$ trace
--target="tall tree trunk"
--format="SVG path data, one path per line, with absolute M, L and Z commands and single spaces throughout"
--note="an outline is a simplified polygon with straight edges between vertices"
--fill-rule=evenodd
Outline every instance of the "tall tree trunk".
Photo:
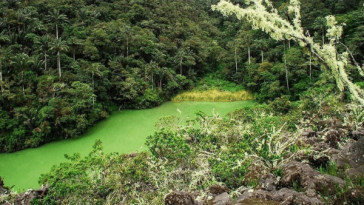
M 183 58 L 180 58 L 180 75 L 182 75 L 182 68 Z
M 127 37 L 127 58 L 129 54 L 129 52 L 128 49 L 129 51 L 128 47 L 129 41 L 129 37 Z
M 248 44 L 248 58 L 249 66 L 251 62 L 250 53 L 250 46 Z
M 94 86 L 95 88 L 94 83 L 94 71 L 92 71 L 92 81 L 93 89 L 93 93 L 94 95 L 94 89 L 95 91 Z M 93 95 L 93 107 L 94 107 L 95 98 Z
M 23 97 L 25 95 L 24 82 L 24 71 L 22 71 L 22 83 Z
M 56 39 L 58 39 L 58 24 L 56 22 Z
M 73 49 L 73 59 L 75 62 L 75 46 Z
M 287 90 L 289 90 L 289 87 L 288 74 L 287 62 L 286 57 L 286 50 L 285 41 L 284 43 L 284 54 L 285 68 L 286 78 Z
M 47 56 L 46 52 L 44 52 L 44 56 L 45 60 L 44 59 L 45 71 L 47 68 Z
M 235 60 L 236 74 L 238 69 L 237 56 L 237 49 L 235 46 Z
M 2 94 L 3 92 L 3 81 L 2 74 L 2 70 L 0 70 L 0 76 L 1 90 Z M 1 68 L 1 63 L 0 66 Z
M 152 72 L 152 90 L 154 90 L 154 76 Z
M 61 70 L 60 57 L 60 53 L 58 49 L 57 56 L 57 65 L 59 72 L 59 76 L 61 79 Z
M 322 27 L 322 34 L 323 32 L 322 37 L 322 47 L 324 45 L 325 41 L 324 39 L 325 33 L 324 27 Z
M 312 53 L 310 49 L 310 81 L 312 78 Z
M 262 60 L 262 64 L 264 61 L 264 53 L 265 52 L 261 51 Z

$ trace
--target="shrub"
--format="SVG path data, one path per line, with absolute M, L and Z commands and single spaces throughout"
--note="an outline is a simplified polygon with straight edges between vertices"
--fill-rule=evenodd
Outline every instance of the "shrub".
M 280 97 L 277 98 L 273 101 L 269 103 L 269 105 L 275 112 L 280 113 L 286 113 L 290 110 L 291 106 L 291 102 L 289 100 L 289 96 L 285 96 L 287 95 Z
M 148 137 L 147 136 L 146 144 L 151 152 L 155 157 L 162 158 L 166 158 L 169 160 L 177 160 L 179 161 L 191 153 L 191 149 L 190 145 L 186 143 L 183 137 L 171 131 L 163 129 L 163 130 L 153 133 L 155 134 Z

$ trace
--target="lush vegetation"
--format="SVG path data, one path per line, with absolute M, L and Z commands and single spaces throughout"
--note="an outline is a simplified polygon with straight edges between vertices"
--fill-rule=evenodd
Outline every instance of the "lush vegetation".
M 308 55 L 291 40 L 277 41 L 271 39 L 261 31 L 251 30 L 249 24 L 234 17 L 225 18 L 211 10 L 211 6 L 219 1 L 192 1 L 128 1 L 122 0 L 100 1 L 79 0 L 51 1 L 39 0 L 33 1 L 6 0 L 1 2 L 0 23 L 0 85 L 1 94 L 0 121 L 0 150 L 9 152 L 27 147 L 36 147 L 49 141 L 79 136 L 92 124 L 108 116 L 112 107 L 127 108 L 142 108 L 156 106 L 183 90 L 194 87 L 200 77 L 207 75 L 206 81 L 217 79 L 225 85 L 213 85 L 229 91 L 236 91 L 235 86 L 225 89 L 226 81 L 231 81 L 252 92 L 260 102 L 271 100 L 282 95 L 289 95 L 291 100 L 297 100 L 302 92 L 317 82 L 321 73 L 321 67 L 316 60 Z M 360 1 L 316 1 L 302 0 L 301 4 L 302 12 L 302 26 L 310 32 L 316 42 L 325 41 L 326 26 L 324 16 L 334 13 L 346 26 L 342 42 L 350 48 L 354 57 L 361 63 L 363 56 L 361 47 L 361 23 L 364 19 Z M 287 12 L 287 1 L 273 1 L 283 18 L 290 20 L 292 15 Z M 355 82 L 360 78 L 354 66 L 346 66 Z M 235 0 L 234 3 L 246 4 L 242 1 Z M 340 49 L 346 49 L 343 45 Z
M 112 107 L 125 108 L 143 108 L 155 106 L 185 90 L 195 88 L 192 92 L 176 96 L 175 101 L 199 99 L 198 91 L 207 91 L 202 100 L 216 100 L 215 90 L 225 94 L 221 98 L 236 99 L 244 93 L 244 99 L 251 99 L 250 92 L 260 102 L 265 104 L 236 111 L 226 119 L 219 116 L 208 116 L 199 112 L 196 119 L 187 122 L 185 127 L 174 117 L 165 118 L 160 130 L 148 138 L 146 144 L 150 151 L 133 154 L 107 154 L 102 151 L 101 142 L 97 141 L 91 154 L 83 158 L 77 154 L 66 157 L 71 161 L 54 167 L 51 172 L 42 176 L 39 183 L 50 184 L 49 194 L 44 198 L 33 203 L 111 204 L 119 202 L 130 204 L 162 204 L 165 196 L 170 190 L 199 191 L 201 200 L 209 185 L 216 183 L 223 184 L 229 187 L 233 196 L 241 193 L 240 187 L 256 187 L 258 178 L 248 176 L 257 166 L 265 173 L 271 173 L 282 176 L 281 166 L 292 159 L 300 161 L 310 154 L 317 154 L 298 138 L 305 128 L 321 132 L 320 122 L 329 118 L 339 119 L 350 132 L 363 123 L 362 108 L 350 100 L 362 98 L 363 79 L 360 66 L 355 65 L 364 61 L 362 38 L 364 14 L 361 0 L 292 0 L 290 5 L 287 0 L 272 0 L 275 9 L 263 10 L 268 14 L 263 18 L 249 18 L 245 20 L 232 16 L 224 17 L 210 8 L 219 1 L 189 0 L 161 1 L 135 0 L 99 0 L 29 1 L 5 0 L 0 3 L 0 90 L 0 148 L 3 152 L 38 146 L 49 141 L 78 136 L 94 123 L 108 116 Z M 220 7 L 213 7 L 225 14 L 244 14 L 245 10 L 231 11 L 226 2 Z M 316 168 L 323 173 L 332 174 L 338 168 L 331 164 Z M 363 188 L 362 178 L 357 181 L 350 179 L 351 187 Z M 270 21 L 275 21 L 276 26 L 289 25 L 283 31 L 272 29 Z M 336 198 L 330 193 L 321 195 L 332 204 Z M 250 5 L 251 1 L 233 0 L 244 8 Z M 266 2 L 249 8 L 260 9 L 266 6 Z M 229 96 L 225 92 L 236 92 L 239 96 Z M 301 187 L 296 184 L 292 188 L 301 192 Z M 345 25 L 343 33 L 339 24 Z M 301 13 L 297 10 L 300 3 Z M 342 140 L 348 140 L 348 134 Z
M 146 144 L 150 150 L 146 152 L 130 154 L 104 153 L 101 142 L 97 141 L 92 152 L 87 156 L 82 157 L 78 154 L 66 157 L 69 161 L 53 167 L 51 172 L 40 177 L 40 184 L 50 184 L 50 190 L 47 196 L 41 200 L 33 200 L 34 204 L 42 203 L 47 204 L 115 204 L 121 201 L 127 204 L 164 204 L 164 197 L 172 190 L 179 190 L 199 193 L 197 198 L 204 199 L 207 188 L 213 184 L 224 184 L 230 189 L 233 196 L 238 196 L 243 187 L 256 187 L 258 179 L 254 174 L 258 169 L 260 173 L 272 173 L 278 176 L 283 176 L 280 167 L 292 159 L 302 160 L 318 153 L 310 145 L 303 142 L 300 137 L 304 129 L 313 128 L 319 131 L 324 128 L 319 128 L 320 121 L 329 118 L 339 119 L 348 127 L 357 125 L 364 110 L 357 112 L 358 107 L 354 104 L 349 105 L 350 109 L 344 107 L 338 94 L 324 89 L 314 89 L 305 95 L 299 103 L 285 105 L 286 114 L 281 113 L 282 107 L 276 109 L 266 105 L 258 105 L 238 110 L 230 114 L 228 118 L 223 118 L 217 115 L 208 116 L 203 113 L 198 113 L 196 118 L 182 125 L 178 116 L 171 116 L 161 119 L 161 123 L 157 123 L 159 130 L 153 135 L 148 137 Z M 344 170 L 338 168 L 332 164 L 323 164 L 316 169 L 323 173 L 335 175 L 344 174 Z M 348 178 L 351 187 L 363 187 L 363 182 Z M 325 195 L 331 203 L 338 198 Z M 342 112 L 347 112 L 353 117 L 349 118 L 343 117 Z M 301 189 L 299 184 L 293 186 L 297 191 Z M 313 119 L 309 123 L 300 119 Z M 319 97 L 310 93 L 320 94 Z M 285 101 L 280 98 L 275 101 Z

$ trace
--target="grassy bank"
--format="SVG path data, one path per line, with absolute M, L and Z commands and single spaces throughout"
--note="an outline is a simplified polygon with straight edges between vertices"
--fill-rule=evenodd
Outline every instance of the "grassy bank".
M 223 102 L 240 101 L 251 100 L 255 99 L 253 95 L 249 92 L 243 90 L 235 92 L 224 91 L 214 90 L 208 90 L 206 91 L 201 91 L 203 92 L 197 91 L 191 91 L 185 92 L 176 96 L 172 99 L 173 102 L 192 101 L 204 101 Z

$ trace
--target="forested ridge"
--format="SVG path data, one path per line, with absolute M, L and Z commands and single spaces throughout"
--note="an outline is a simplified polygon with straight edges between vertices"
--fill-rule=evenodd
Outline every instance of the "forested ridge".
M 179 197 L 184 200 L 210 202 L 226 191 L 231 197 L 249 201 L 251 197 L 282 203 L 275 197 L 289 188 L 291 204 L 341 204 L 348 201 L 352 204 L 364 204 L 364 175 L 360 169 L 364 163 L 362 148 L 364 141 L 363 106 L 358 104 L 348 90 L 339 91 L 334 78 L 327 70 L 327 65 L 293 40 L 275 40 L 261 30 L 253 30 L 247 20 L 222 15 L 210 8 L 220 0 L 36 0 L 32 1 L 2 0 L 0 4 L 0 152 L 11 152 L 57 140 L 78 137 L 94 124 L 118 109 L 138 109 L 155 107 L 184 91 L 198 87 L 198 90 L 249 91 L 260 104 L 235 111 L 225 118 L 198 113 L 195 119 L 186 122 L 177 116 L 168 116 L 157 123 L 159 130 L 147 138 L 148 151 L 131 154 L 104 153 L 100 141 L 96 142 L 91 153 L 83 158 L 78 154 L 65 157 L 71 161 L 53 167 L 51 172 L 43 175 L 38 182 L 48 187 L 37 191 L 32 204 L 167 204 Z M 305 35 L 313 37 L 314 42 L 323 45 L 329 41 L 328 15 L 334 15 L 339 25 L 343 25 L 343 36 L 334 43 L 338 52 L 348 52 L 351 58 L 345 68 L 351 81 L 363 89 L 364 82 L 355 65 L 364 63 L 364 9 L 362 0 L 300 0 L 301 22 Z M 280 17 L 294 25 L 295 18 L 289 0 L 272 0 L 273 7 L 277 9 Z M 0 203 L 8 203 L 33 192 L 17 195 L 4 186 L 0 177 Z M 252 1 L 232 0 L 233 5 L 248 6 Z M 349 156 L 358 156 L 356 161 Z M 172 190 L 186 191 L 181 193 Z

